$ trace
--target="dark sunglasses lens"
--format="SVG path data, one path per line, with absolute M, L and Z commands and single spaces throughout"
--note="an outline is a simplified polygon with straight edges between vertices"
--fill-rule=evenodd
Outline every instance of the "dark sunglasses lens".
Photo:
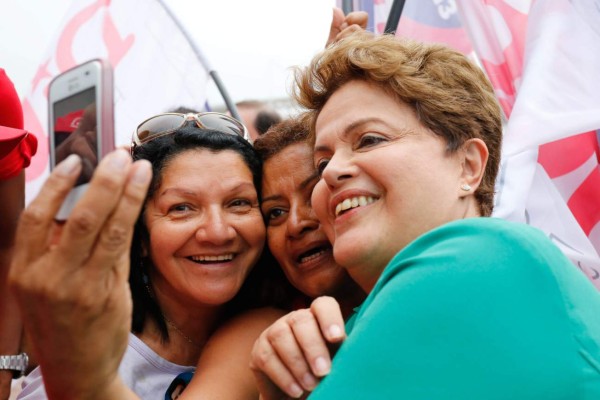
M 212 129 L 226 133 L 239 136 L 244 137 L 244 131 L 243 127 L 240 123 L 233 119 L 225 115 L 215 114 L 206 114 L 200 116 L 199 119 L 201 123 L 204 127 L 208 129 Z
M 181 126 L 184 120 L 184 116 L 175 114 L 164 114 L 151 118 L 144 122 L 138 127 L 137 132 L 138 139 L 141 144 L 149 140 L 155 135 L 176 129 Z

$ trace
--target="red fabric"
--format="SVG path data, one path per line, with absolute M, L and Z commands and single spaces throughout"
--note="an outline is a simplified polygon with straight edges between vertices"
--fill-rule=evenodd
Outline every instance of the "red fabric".
M 0 68 L 0 126 L 10 127 L 12 128 L 23 129 L 24 125 L 23 118 L 23 110 L 17 93 L 13 84 L 5 73 L 4 69 Z
M 21 138 L 13 145 L 14 141 L 0 141 L 0 154 L 9 148 L 8 142 L 11 148 L 6 155 L 0 158 L 0 180 L 8 180 L 18 175 L 21 171 L 23 169 L 29 166 L 32 156 L 37 152 L 37 140 L 35 136 L 25 131 L 25 136 Z
M 2 68 L 0 68 L 0 180 L 7 180 L 19 174 L 21 170 L 29 165 L 32 157 L 37 150 L 37 138 L 23 129 L 23 112 L 21 104 L 14 86 Z

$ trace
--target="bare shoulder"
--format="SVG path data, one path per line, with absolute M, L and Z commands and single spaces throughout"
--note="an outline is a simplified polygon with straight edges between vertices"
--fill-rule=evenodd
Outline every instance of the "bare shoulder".
M 249 367 L 251 351 L 254 343 L 261 333 L 280 317 L 285 315 L 285 311 L 273 308 L 267 307 L 247 311 L 232 318 L 218 328 L 211 337 L 204 349 L 197 366 L 197 373 L 180 398 L 184 400 L 196 398 L 200 395 L 204 398 L 233 400 L 258 399 L 258 390 L 251 371 Z
M 282 316 L 286 314 L 287 312 L 283 310 L 271 307 L 264 307 L 262 308 L 252 309 L 234 317 L 229 320 L 218 329 L 216 333 L 243 328 L 244 331 L 259 329 L 261 332 Z

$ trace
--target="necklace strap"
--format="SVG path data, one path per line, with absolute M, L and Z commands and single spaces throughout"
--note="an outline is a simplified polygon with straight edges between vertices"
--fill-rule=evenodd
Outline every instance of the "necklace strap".
M 194 341 L 175 325 L 175 323 L 165 316 L 161 310 L 161 315 L 169 327 L 171 328 L 178 334 L 185 339 L 189 343 L 198 348 L 202 349 L 204 344 L 204 343 L 200 344 Z M 149 285 L 147 278 L 146 277 L 145 282 L 146 289 L 150 297 L 156 299 Z

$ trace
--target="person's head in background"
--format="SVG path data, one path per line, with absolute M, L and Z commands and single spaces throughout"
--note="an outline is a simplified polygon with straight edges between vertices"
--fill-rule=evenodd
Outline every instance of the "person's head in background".
M 267 242 L 272 254 L 276 258 L 288 279 L 295 287 L 311 298 L 326 295 L 332 296 L 339 300 L 344 309 L 350 309 L 356 306 L 364 296 L 363 292 L 350 278 L 344 269 L 334 262 L 332 248 L 311 206 L 311 195 L 314 187 L 319 178 L 313 165 L 311 144 L 307 141 L 310 126 L 306 117 L 301 115 L 272 126 L 268 131 L 254 142 L 254 147 L 263 160 L 263 176 L 261 209 L 267 226 Z
M 244 124 L 247 128 L 251 138 L 253 141 L 262 135 L 273 125 L 280 122 L 282 119 L 278 112 L 266 103 L 258 100 L 246 100 L 236 103 L 236 106 Z
M 312 135 L 314 142 L 314 164 L 322 177 L 313 190 L 312 204 L 319 218 L 331 234 L 335 258 L 365 290 L 369 290 L 392 257 L 420 235 L 449 221 L 476 216 L 490 216 L 493 206 L 494 185 L 499 166 L 502 132 L 500 110 L 491 85 L 481 70 L 459 53 L 443 46 L 418 43 L 386 36 L 377 37 L 366 32 L 357 32 L 316 56 L 307 69 L 298 72 L 296 96 L 300 104 L 310 110 Z

